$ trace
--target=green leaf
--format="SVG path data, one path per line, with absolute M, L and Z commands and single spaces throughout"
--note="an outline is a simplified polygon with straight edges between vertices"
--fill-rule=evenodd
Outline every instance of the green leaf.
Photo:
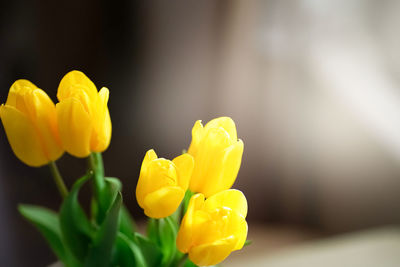
M 126 235 L 129 238 L 133 240 L 134 240 L 134 235 L 136 228 L 134 221 L 126 207 L 123 205 L 121 206 L 120 217 L 120 222 L 119 231 Z
M 60 210 L 60 224 L 62 235 L 66 245 L 77 259 L 83 261 L 87 254 L 89 246 L 94 235 L 95 231 L 94 226 L 90 222 L 78 201 L 78 194 L 80 189 L 86 181 L 90 179 L 91 175 L 86 175 L 76 181 L 67 197 L 65 198 Z
M 157 219 L 151 218 L 149 218 L 147 226 L 147 235 L 150 240 L 154 243 L 158 245 L 160 244 L 159 237 L 158 228 L 158 224 Z
M 119 179 L 111 177 L 107 177 L 103 179 L 105 180 L 105 186 L 99 193 L 99 198 L 101 199 L 97 200 L 101 203 L 96 203 L 98 202 L 94 201 L 94 206 L 91 211 L 95 211 L 95 215 L 97 223 L 100 225 L 102 224 L 107 212 L 110 208 L 117 194 L 121 191 L 122 187 L 122 185 Z
M 252 240 L 246 240 L 243 246 L 244 247 L 245 247 L 252 244 Z
M 184 265 L 184 267 L 197 267 L 199 266 L 194 263 L 189 259 L 187 259 Z M 208 267 L 222 267 L 220 266 L 222 265 L 219 264 L 210 266 Z
M 119 222 L 119 214 L 122 202 L 122 197 L 120 193 L 116 197 L 113 204 L 108 212 L 104 221 L 100 228 L 97 232 L 94 238 L 93 243 L 89 250 L 87 260 L 86 258 L 85 266 L 90 267 L 105 267 L 109 266 L 112 254 L 112 250 L 117 233 Z
M 161 265 L 162 257 L 162 253 L 156 244 L 150 240 L 146 237 L 136 232 L 135 235 L 137 243 L 141 249 L 144 256 L 149 267 L 157 267 Z
M 193 263 L 190 259 L 187 259 L 184 265 L 184 267 L 197 267 L 197 265 Z
M 182 202 L 183 208 L 182 219 L 183 217 L 184 216 L 186 212 L 191 198 L 195 193 L 188 189 L 189 190 L 186 190 L 184 198 Z
M 148 267 L 145 258 L 139 245 L 124 235 L 123 233 L 119 232 L 117 236 L 116 242 L 112 259 L 112 266 L 129 267 L 133 266 L 138 267 Z
M 118 180 L 120 179 L 107 177 L 106 179 L 105 177 L 105 182 L 106 186 L 101 196 L 103 203 L 103 205 L 99 207 L 104 210 L 100 211 L 104 214 L 104 216 L 100 222 L 100 224 L 101 224 L 106 215 L 106 214 L 114 202 L 114 201 L 116 197 L 122 189 L 122 183 Z
M 192 191 L 188 190 L 186 190 L 185 195 L 182 201 L 177 209 L 170 217 L 174 219 L 175 222 L 179 225 L 180 225 L 181 221 L 187 210 L 190 199 L 194 194 Z
M 183 216 L 184 203 L 184 199 L 183 199 L 180 204 L 179 206 L 173 214 L 169 216 L 178 224 L 180 224 L 181 221 Z
M 126 207 L 123 205 L 121 206 L 120 215 L 120 224 L 119 231 L 120 231 L 125 234 L 128 238 L 132 239 L 136 228 L 134 221 Z M 117 192 L 120 192 L 122 189 L 122 185 L 119 179 L 117 178 L 110 177 L 106 177 L 107 190 L 106 197 L 109 199 L 114 199 Z
M 174 259 L 177 251 L 176 248 L 176 238 L 178 229 L 178 225 L 174 219 L 170 217 L 158 219 L 150 219 L 149 221 L 147 230 L 149 239 L 158 245 L 163 254 L 162 265 L 165 266 L 169 265 Z
M 122 190 L 122 186 L 121 182 L 118 178 L 110 177 L 106 177 L 105 180 L 107 185 L 108 191 L 107 193 L 114 198 L 118 193 L 119 192 Z
M 65 261 L 66 256 L 64 248 L 62 242 L 61 232 L 57 213 L 51 210 L 42 207 L 30 205 L 19 205 L 18 208 L 19 212 L 29 221 L 34 224 L 44 237 L 51 248 L 56 255 L 61 261 Z
M 97 224 L 101 225 L 105 217 L 106 213 L 109 209 L 113 202 L 117 193 L 121 191 L 122 186 L 120 181 L 117 178 L 107 177 L 104 180 L 104 186 L 102 190 L 98 192 L 100 199 L 93 198 L 91 202 L 91 211 L 92 217 Z M 101 204 L 98 202 L 101 201 Z
M 29 221 L 34 224 L 44 237 L 49 245 L 60 261 L 62 261 L 66 266 L 77 267 L 82 265 L 72 254 L 69 250 L 63 243 L 62 236 L 58 214 L 51 210 L 42 207 L 30 205 L 19 205 L 18 208 L 19 212 Z

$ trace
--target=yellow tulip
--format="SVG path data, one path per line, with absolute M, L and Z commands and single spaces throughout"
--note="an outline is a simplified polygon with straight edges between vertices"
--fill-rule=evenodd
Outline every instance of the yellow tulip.
M 28 80 L 18 80 L 13 83 L 10 89 L 6 103 L 0 106 L 0 116 L 7 136 L 12 149 L 15 154 L 21 161 L 30 166 L 36 167 L 44 165 L 59 158 L 63 153 L 58 131 L 57 122 L 56 109 L 54 104 L 47 94 Z
M 203 193 L 207 197 L 223 190 L 229 189 L 233 184 L 237 176 L 240 167 L 244 146 L 242 140 L 238 139 L 235 124 L 231 118 L 227 117 L 222 117 L 211 120 L 204 128 L 200 120 L 197 120 L 192 130 L 192 141 L 188 151 L 195 159 L 195 165 L 189 187 L 191 191 Z
M 104 87 L 98 92 L 96 87 L 90 79 L 81 72 L 74 70 L 65 75 L 59 84 L 57 97 L 60 102 L 56 105 L 60 136 L 65 150 L 69 153 L 77 157 L 86 157 L 92 152 L 102 152 L 107 149 L 111 139 L 111 121 L 107 104 L 109 96 L 109 90 Z
M 246 241 L 248 227 L 245 218 L 247 214 L 247 202 L 245 197 L 242 192 L 238 190 L 231 189 L 222 191 L 206 199 L 202 193 L 194 195 L 190 200 L 188 208 L 180 227 L 177 238 L 177 248 L 183 253 L 188 253 L 190 260 L 200 266 L 206 266 L 218 264 L 226 258 L 232 251 L 241 249 Z
M 143 208 L 146 215 L 152 218 L 162 218 L 170 216 L 179 206 L 183 198 L 188 187 L 190 177 L 192 173 L 194 162 L 193 157 L 188 154 L 184 154 L 177 157 L 171 161 L 163 158 L 158 158 L 154 150 L 149 150 L 146 154 L 142 163 L 140 174 L 136 190 L 136 196 L 139 206 Z

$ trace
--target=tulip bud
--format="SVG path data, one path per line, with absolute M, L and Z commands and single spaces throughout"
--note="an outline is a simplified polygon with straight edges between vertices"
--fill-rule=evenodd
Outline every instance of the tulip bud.
M 18 80 L 13 83 L 10 89 L 6 103 L 0 106 L 0 116 L 8 139 L 12 149 L 15 154 L 21 161 L 30 166 L 35 167 L 41 166 L 58 159 L 63 153 L 58 131 L 56 111 L 55 105 L 46 93 L 27 80 Z
M 207 197 L 219 192 L 230 188 L 233 184 L 237 176 L 240 167 L 244 146 L 242 140 L 238 140 L 236 130 L 235 124 L 231 118 L 227 117 L 221 117 L 211 120 L 204 128 L 200 120 L 197 120 L 192 130 L 192 141 L 188 151 L 194 158 L 195 165 L 189 187 L 191 191 L 203 193 Z
M 204 195 L 200 193 L 193 196 L 190 200 L 187 211 L 182 221 L 177 237 L 177 248 L 183 253 L 188 253 L 191 261 L 197 265 L 202 266 L 216 265 L 225 259 L 232 251 L 241 249 L 246 241 L 248 227 L 245 218 L 247 214 L 247 202 L 245 197 L 242 192 L 238 190 L 230 189 L 218 193 L 210 197 L 205 200 Z
M 142 163 L 140 174 L 136 190 L 136 196 L 139 206 L 143 208 L 146 215 L 152 218 L 162 218 L 167 217 L 173 213 L 179 206 L 183 198 L 188 187 L 190 177 L 192 173 L 194 162 L 193 158 L 188 154 L 184 154 L 177 157 L 172 161 L 162 158 L 158 158 L 154 150 L 149 150 L 146 154 Z
M 65 75 L 59 84 L 57 96 L 60 102 L 56 105 L 60 136 L 64 147 L 67 152 L 77 157 L 86 157 L 92 152 L 102 152 L 107 149 L 111 139 L 111 121 L 107 104 L 109 96 L 109 90 L 104 87 L 98 92 L 96 87 L 91 80 L 87 77 L 82 72 L 74 70 Z

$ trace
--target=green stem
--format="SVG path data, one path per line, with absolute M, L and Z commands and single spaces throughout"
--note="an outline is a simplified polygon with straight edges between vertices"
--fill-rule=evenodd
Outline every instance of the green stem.
M 178 267 L 183 267 L 185 264 L 188 258 L 188 254 L 184 254 L 180 259 L 177 264 Z
M 101 224 L 105 217 L 105 215 L 109 206 L 108 200 L 109 200 L 105 191 L 106 189 L 106 184 L 104 176 L 104 170 L 102 157 L 101 153 L 92 152 L 88 158 L 89 167 L 93 173 L 94 195 L 95 202 L 97 203 L 96 221 Z
M 54 161 L 50 161 L 49 165 L 52 176 L 62 198 L 64 198 L 68 195 L 68 191 L 66 186 L 61 175 L 55 162 Z
M 154 221 L 156 232 L 157 243 L 161 246 L 161 240 L 160 235 L 161 237 L 160 228 L 160 219 L 154 219 Z
M 100 198 L 101 193 L 105 187 L 104 172 L 103 162 L 102 158 L 101 153 L 95 153 L 95 152 L 90 154 L 89 159 L 89 165 L 93 172 L 94 176 L 95 191 L 96 199 L 99 200 Z
M 174 219 L 177 224 L 180 224 L 182 218 L 183 210 L 182 212 L 183 208 L 183 200 L 175 212 L 171 215 L 169 216 Z

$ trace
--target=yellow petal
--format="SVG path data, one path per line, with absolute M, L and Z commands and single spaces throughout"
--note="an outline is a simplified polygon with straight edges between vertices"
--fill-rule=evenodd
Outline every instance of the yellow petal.
M 144 208 L 144 200 L 146 195 L 145 192 L 145 187 L 147 183 L 148 182 L 144 180 L 142 173 L 141 173 L 139 177 L 139 179 L 136 188 L 136 197 L 138 204 L 141 208 Z
M 206 266 L 215 265 L 223 261 L 227 257 L 229 256 L 235 245 L 235 237 L 228 237 L 222 240 L 218 240 L 210 244 L 204 244 L 197 246 L 193 247 L 189 252 L 189 256 L 190 260 L 197 265 L 202 266 Z
M 91 150 L 98 152 L 102 152 L 107 149 L 110 143 L 112 134 L 112 127 L 111 120 L 108 108 L 106 110 L 105 120 L 103 125 L 102 128 L 101 134 L 98 135 L 98 141 L 97 145 Z
M 219 128 L 213 128 L 209 130 L 203 138 L 199 146 L 201 147 L 195 156 L 195 165 L 189 187 L 191 191 L 203 193 L 207 197 L 219 191 L 220 191 L 219 184 L 223 182 L 218 180 L 222 178 L 221 174 L 223 169 L 223 161 L 226 153 L 225 149 L 230 146 L 231 141 L 229 139 L 229 134 L 221 127 Z
M 23 79 L 19 79 L 12 84 L 10 88 L 7 100 L 6 105 L 8 105 L 16 107 L 17 96 L 20 95 L 24 95 L 27 91 L 38 88 L 38 87 L 31 82 L 27 80 Z
M 196 154 L 199 144 L 202 139 L 204 134 L 204 130 L 201 120 L 197 120 L 194 125 L 192 129 L 192 140 L 188 150 L 188 153 L 194 156 Z
M 44 153 L 43 146 L 38 135 L 31 122 L 27 117 L 14 107 L 6 105 L 2 105 L 0 111 L 0 116 L 5 129 L 5 131 L 12 149 L 15 154 L 21 161 L 30 166 L 36 167 L 41 166 L 47 164 L 49 160 Z
M 45 153 L 48 159 L 55 161 L 62 155 L 63 151 L 58 131 L 56 108 L 53 102 L 43 90 L 39 89 L 35 89 L 29 94 L 29 98 L 27 97 L 26 102 L 30 104 L 28 105 L 32 110 L 31 114 L 34 113 L 33 121 L 35 122 L 36 128 L 39 133 L 41 140 L 44 145 Z
M 235 236 L 237 239 L 237 241 L 233 250 L 238 250 L 242 249 L 244 245 L 247 238 L 248 228 L 248 227 L 247 223 L 245 219 L 241 217 L 239 217 L 239 222 L 236 229 L 235 230 Z
M 247 205 L 247 201 L 244 195 L 241 191 L 234 189 L 228 189 L 230 190 L 225 190 L 218 193 L 208 198 L 205 202 L 205 209 L 210 212 L 218 208 L 223 207 L 227 207 L 240 214 L 244 219 L 247 215 L 247 211 L 248 207 Z
M 159 158 L 150 162 L 147 168 L 147 175 L 149 182 L 151 185 L 152 191 L 167 186 L 177 186 L 177 175 L 176 168 L 172 161 L 163 158 Z
M 178 185 L 186 191 L 188 187 L 189 183 L 192 173 L 194 165 L 194 161 L 193 157 L 189 154 L 185 153 L 175 158 L 172 162 L 176 165 L 178 174 Z
M 143 161 L 142 168 L 136 189 L 136 196 L 140 207 L 144 208 L 144 201 L 147 195 L 161 188 L 166 187 L 173 186 L 177 186 L 176 179 L 177 181 L 177 175 L 176 171 L 175 166 L 172 162 L 163 158 L 150 160 L 151 158 L 156 157 L 155 153 L 152 149 L 146 153 L 145 159 Z
M 214 119 L 207 123 L 205 127 L 205 131 L 208 131 L 209 129 L 222 127 L 225 131 L 227 131 L 231 139 L 235 141 L 237 140 L 237 133 L 235 124 L 233 120 L 229 117 L 220 117 L 215 119 Z
M 104 113 L 106 108 L 107 108 L 107 104 L 109 99 L 109 91 L 106 87 L 102 87 L 98 94 L 99 94 L 100 104 L 101 109 L 103 109 L 99 111 L 103 113 Z
M 149 163 L 153 160 L 154 160 L 158 158 L 157 155 L 153 149 L 151 149 L 147 151 L 143 160 L 141 167 L 141 172 L 142 172 L 146 169 L 147 169 Z
M 82 104 L 77 100 L 73 98 L 69 98 L 58 103 L 56 107 L 58 122 L 60 137 L 62 141 L 64 147 L 67 152 L 77 157 L 87 157 L 90 153 L 90 140 L 92 129 L 92 122 L 88 114 L 85 110 Z
M 221 227 L 219 227 L 220 222 L 215 220 L 215 216 L 211 216 L 214 215 L 203 210 L 195 210 L 192 223 L 192 230 L 193 234 L 192 238 L 192 242 L 194 245 L 207 244 L 211 243 L 224 237 L 226 237 L 222 235 Z
M 112 128 L 111 125 L 111 121 L 107 104 L 109 97 L 109 91 L 107 88 L 103 87 L 98 94 L 97 103 L 93 103 L 93 110 L 94 108 L 93 117 L 93 121 L 94 129 L 92 133 L 91 147 L 92 151 L 101 152 L 108 148 L 111 138 L 111 132 Z
M 136 196 L 139 206 L 143 208 L 144 198 L 148 191 L 149 193 L 151 189 L 147 189 L 145 188 L 149 186 L 150 182 L 147 177 L 147 172 L 148 164 L 152 161 L 158 158 L 153 148 L 152 150 L 147 151 L 144 158 L 142 162 L 140 173 L 136 189 Z
M 194 218 L 196 210 L 202 209 L 205 199 L 203 194 L 195 194 L 190 199 L 186 214 L 182 220 L 181 225 L 178 232 L 176 244 L 178 249 L 183 253 L 187 253 L 191 247 L 193 239 L 195 218 Z
M 79 71 L 73 70 L 65 75 L 62 79 L 59 85 L 57 94 L 57 98 L 61 101 L 67 98 L 71 97 L 71 92 L 72 94 L 71 88 L 72 86 L 77 87 L 78 87 L 86 93 L 93 102 L 96 99 L 97 95 L 97 91 L 96 87 L 92 81 L 83 73 Z
M 220 191 L 225 190 L 231 188 L 235 181 L 237 177 L 241 164 L 244 146 L 243 142 L 239 139 L 236 143 L 229 147 L 225 150 L 225 154 L 221 164 L 222 167 L 219 179 L 215 179 L 213 188 L 208 193 L 208 195 L 212 195 Z
M 172 186 L 168 187 L 164 187 L 153 192 L 147 195 L 144 200 L 144 211 L 147 216 L 153 218 L 162 218 L 167 217 L 174 213 L 179 206 L 184 196 L 185 192 L 183 189 L 177 186 Z

